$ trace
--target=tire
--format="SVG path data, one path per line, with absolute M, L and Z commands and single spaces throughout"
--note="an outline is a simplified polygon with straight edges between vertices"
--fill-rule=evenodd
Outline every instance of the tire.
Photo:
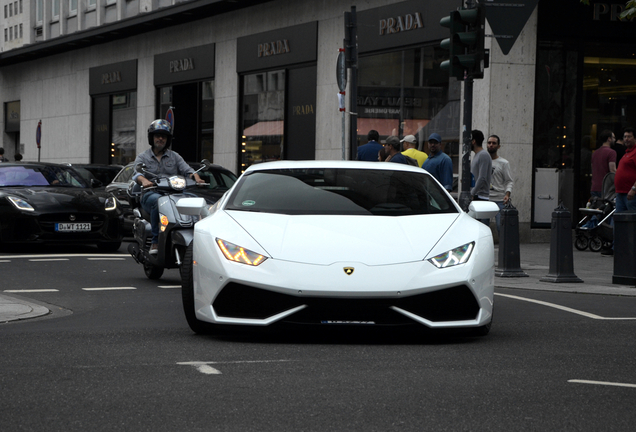
M 119 242 L 103 242 L 97 243 L 97 247 L 99 251 L 109 253 L 117 252 L 121 246 L 122 242 L 121 241 Z
M 594 237 L 590 239 L 589 246 L 590 250 L 594 252 L 600 252 L 603 247 L 603 240 L 598 237 Z
M 196 318 L 194 294 L 193 273 L 193 247 L 191 243 L 186 250 L 180 270 L 182 283 L 182 299 L 185 316 L 188 324 L 192 331 L 198 334 L 212 334 L 215 326 L 213 324 L 202 321 Z
M 577 250 L 583 251 L 587 249 L 589 245 L 589 240 L 586 236 L 582 235 L 580 235 L 575 237 L 575 246 Z
M 155 280 L 161 278 L 162 275 L 164 271 L 164 267 L 155 266 L 149 263 L 145 263 L 143 264 L 144 268 L 144 271 L 148 279 Z

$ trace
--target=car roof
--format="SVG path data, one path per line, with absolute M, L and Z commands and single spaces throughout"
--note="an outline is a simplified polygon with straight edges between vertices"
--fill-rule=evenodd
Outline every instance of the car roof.
M 351 169 L 387 170 L 394 171 L 409 171 L 427 174 L 429 173 L 421 168 L 405 164 L 397 163 L 376 162 L 356 161 L 328 160 L 319 160 L 295 161 L 283 160 L 281 161 L 266 162 L 252 165 L 244 172 L 246 173 L 256 171 L 279 169 L 324 169 L 328 168 Z

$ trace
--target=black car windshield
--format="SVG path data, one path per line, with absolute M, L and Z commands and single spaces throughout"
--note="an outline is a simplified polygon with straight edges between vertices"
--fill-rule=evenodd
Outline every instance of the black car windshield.
M 78 173 L 73 170 L 60 166 L 6 166 L 4 167 L 0 165 L 0 187 L 7 186 L 26 186 L 30 187 L 37 186 L 51 186 L 74 187 L 80 187 L 84 188 L 88 186 Z
M 297 215 L 380 215 L 395 216 L 452 213 L 459 213 L 447 193 L 425 172 L 420 173 L 401 171 L 347 168 L 325 169 L 279 169 L 253 172 L 243 176 L 228 201 L 226 210 L 235 210 Z

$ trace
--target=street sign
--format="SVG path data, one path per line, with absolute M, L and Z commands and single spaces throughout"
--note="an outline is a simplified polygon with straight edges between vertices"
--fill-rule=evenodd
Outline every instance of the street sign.
M 175 120 L 173 108 L 175 107 L 170 106 L 166 114 L 166 122 L 167 120 L 170 124 L 172 131 L 173 135 L 174 133 L 174 124 Z
M 41 147 L 41 119 L 38 123 L 36 130 L 36 140 L 37 148 L 40 149 Z
M 485 14 L 491 28 L 494 37 L 497 41 L 504 55 L 508 55 L 515 42 L 540 0 L 482 0 L 479 2 L 485 6 Z
M 347 84 L 346 71 L 346 61 L 344 49 L 340 49 L 338 54 L 336 70 L 337 80 L 338 85 L 340 92 L 344 92 Z

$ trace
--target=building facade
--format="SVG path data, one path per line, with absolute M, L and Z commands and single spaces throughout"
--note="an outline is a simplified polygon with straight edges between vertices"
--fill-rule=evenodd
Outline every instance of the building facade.
M 461 174 L 462 84 L 438 68 L 448 54 L 438 46 L 448 30 L 439 26 L 440 19 L 462 4 L 459 0 L 358 1 L 326 0 L 318 3 L 306 0 L 234 1 L 218 0 L 0 0 L 3 41 L 0 56 L 0 84 L 2 144 L 9 159 L 19 151 L 26 159 L 59 162 L 125 164 L 148 147 L 147 127 L 154 118 L 170 118 L 174 123 L 174 149 L 190 161 L 207 158 L 240 174 L 250 164 L 279 159 L 341 159 L 343 152 L 349 159 L 372 128 L 382 136 L 415 134 L 425 152 L 429 133 L 440 133 L 457 172 Z M 539 1 L 511 48 L 504 53 L 495 37 L 485 38 L 491 61 L 484 78 L 475 82 L 472 127 L 501 137 L 500 155 L 509 160 L 516 176 L 512 200 L 519 213 L 522 241 L 545 240 L 549 235 L 551 211 L 562 202 L 571 210 L 583 206 L 589 195 L 589 158 L 603 129 L 611 128 L 619 136 L 625 126 L 635 125 L 636 59 L 630 38 L 635 23 L 617 20 L 625 2 L 619 0 L 591 1 L 588 7 L 575 0 L 557 2 Z M 357 15 L 359 55 L 356 102 L 347 101 L 344 129 L 339 105 L 336 60 L 344 39 L 344 14 L 354 6 Z M 357 113 L 357 143 L 347 133 L 351 112 Z M 41 131 L 40 146 L 35 142 L 38 123 Z M 489 24 L 485 33 L 495 36 Z

